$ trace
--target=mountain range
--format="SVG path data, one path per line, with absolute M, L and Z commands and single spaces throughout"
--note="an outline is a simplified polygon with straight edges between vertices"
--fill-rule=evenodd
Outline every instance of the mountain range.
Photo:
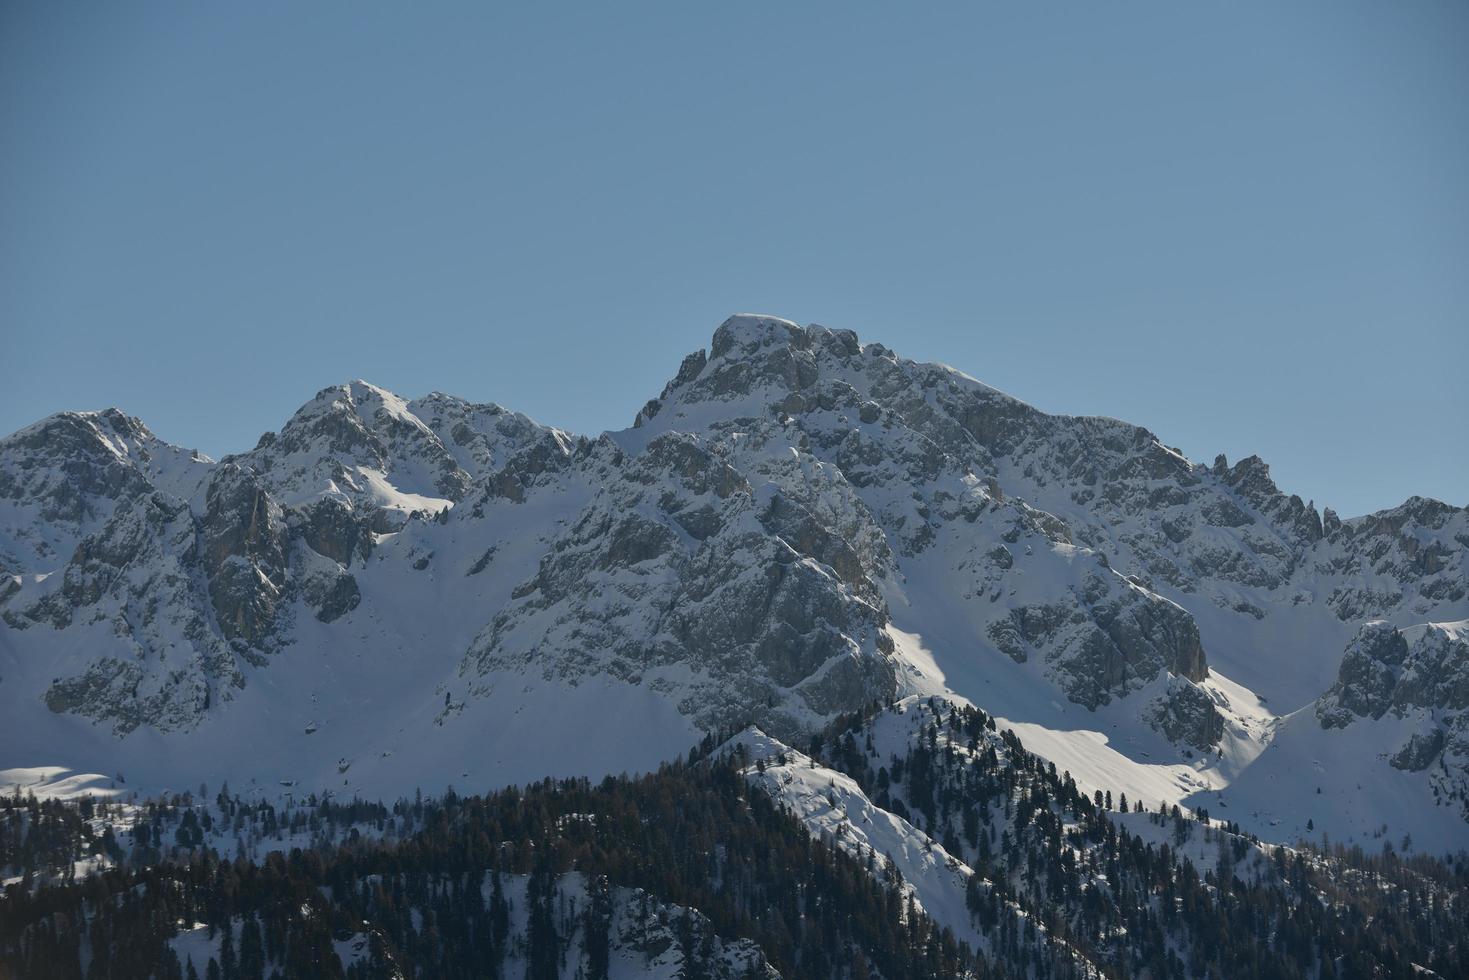
M 1194 463 L 1146 429 L 1109 418 L 1050 415 L 945 365 L 916 363 L 845 331 L 744 314 L 724 322 L 625 429 L 586 437 L 547 427 L 508 409 L 436 393 L 410 401 L 361 380 L 324 389 L 250 451 L 216 460 L 166 443 L 121 410 L 55 414 L 0 441 L 0 785 L 153 794 L 228 781 L 236 790 L 374 796 L 653 770 L 713 732 L 796 746 L 844 714 L 918 700 L 982 708 L 1081 789 L 1207 811 L 1268 842 L 1312 838 L 1361 843 L 1408 834 L 1421 851 L 1448 852 L 1469 846 L 1469 509 L 1417 496 L 1392 509 L 1349 520 L 1280 490 L 1260 458 Z

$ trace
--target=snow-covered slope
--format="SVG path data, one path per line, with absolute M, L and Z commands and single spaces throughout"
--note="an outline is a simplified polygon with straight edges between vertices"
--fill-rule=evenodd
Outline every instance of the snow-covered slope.
M 1469 512 L 1417 497 L 1390 511 L 1346 521 L 1277 490 L 1260 459 L 1194 465 L 1147 430 L 1113 420 L 1048 415 L 945 366 L 913 363 L 850 333 L 754 315 L 729 319 L 626 430 L 580 439 L 502 409 L 436 394 L 411 402 L 362 381 L 325 389 L 251 451 L 216 462 L 164 444 L 120 412 L 56 415 L 0 442 L 0 765 L 117 773 L 148 789 L 222 780 L 330 786 L 371 794 L 645 768 L 681 752 L 704 731 L 750 724 L 790 740 L 871 701 L 940 693 L 984 707 L 1085 784 L 1218 808 L 1262 835 L 1295 836 L 1315 807 L 1299 779 L 1284 790 L 1269 785 L 1304 759 L 1385 792 L 1353 806 L 1349 836 L 1384 823 L 1447 847 L 1469 842 L 1459 800 L 1468 768 L 1454 684 L 1410 685 L 1392 711 L 1349 723 L 1341 713 L 1343 652 L 1370 620 L 1400 629 L 1469 618 Z M 1446 641 L 1421 655 L 1438 669 L 1462 670 L 1464 644 Z
M 1469 819 L 1469 631 L 1464 623 L 1424 624 L 1399 630 L 1383 620 L 1366 623 L 1346 649 L 1335 683 L 1318 700 L 1282 719 L 1268 751 L 1218 795 L 1230 809 L 1209 808 L 1238 820 L 1241 809 L 1282 838 L 1311 837 L 1362 843 L 1388 838 L 1396 845 L 1407 834 L 1419 850 L 1439 852 L 1464 848 L 1467 839 L 1462 819 Z
M 988 897 L 994 891 L 991 883 L 977 877 L 972 867 L 903 817 L 874 803 L 851 776 L 823 765 L 752 727 L 726 743 L 721 750 L 742 762 L 746 778 L 786 806 L 807 828 L 811 835 L 863 862 L 874 877 L 895 887 L 903 899 L 973 949 L 993 954 L 992 941 L 978 927 L 969 906 L 971 892 Z M 1039 927 L 1035 946 L 1071 963 L 1080 976 L 1101 975 L 1091 963 Z M 1027 915 L 1012 903 L 1005 906 L 1005 915 L 1022 923 Z
M 870 866 L 875 877 L 894 882 L 906 899 L 910 897 L 928 916 L 977 949 L 984 941 L 974 928 L 965 903 L 966 888 L 973 871 L 904 819 L 875 805 L 850 776 L 824 766 L 752 727 L 727 743 L 724 749 L 746 764 L 744 772 L 751 781 L 790 808 L 813 834 Z

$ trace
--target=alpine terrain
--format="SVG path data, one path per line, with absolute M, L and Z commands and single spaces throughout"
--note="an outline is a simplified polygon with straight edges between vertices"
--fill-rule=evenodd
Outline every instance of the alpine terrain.
M 252 449 L 217 461 L 167 443 L 122 410 L 60 413 L 0 440 L 0 868 L 0 975 L 220 975 L 813 977 L 1465 975 L 1469 911 L 1469 509 L 1417 496 L 1390 510 L 1350 519 L 1279 489 L 1261 458 L 1192 462 L 1145 428 L 1108 418 L 1050 415 L 947 366 L 913 362 L 847 331 L 743 314 L 727 319 L 624 430 L 569 434 L 502 407 L 436 393 L 411 401 L 361 380 L 323 389 Z

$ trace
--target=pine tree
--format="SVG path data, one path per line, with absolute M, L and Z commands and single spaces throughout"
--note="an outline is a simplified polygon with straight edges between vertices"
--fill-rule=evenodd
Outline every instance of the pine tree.
M 256 916 L 252 913 L 246 915 L 242 926 L 239 953 L 239 976 L 244 980 L 263 980 L 264 968 L 264 954 L 262 933 Z

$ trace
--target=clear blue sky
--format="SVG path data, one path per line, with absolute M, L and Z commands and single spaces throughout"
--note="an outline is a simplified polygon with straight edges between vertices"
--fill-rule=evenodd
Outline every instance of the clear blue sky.
M 1469 504 L 1469 5 L 1455 0 L 1331 3 L 817 4 L 6 3 L 0 6 L 0 431 L 64 408 L 123 407 L 167 439 L 217 455 L 247 448 L 323 385 L 361 376 L 410 396 L 436 389 L 503 404 L 582 433 L 622 427 L 729 312 L 758 311 L 848 328 L 915 358 L 941 360 L 1052 411 L 1113 415 L 1146 425 L 1197 460 L 1261 453 L 1283 487 L 1352 515 L 1422 493 Z

